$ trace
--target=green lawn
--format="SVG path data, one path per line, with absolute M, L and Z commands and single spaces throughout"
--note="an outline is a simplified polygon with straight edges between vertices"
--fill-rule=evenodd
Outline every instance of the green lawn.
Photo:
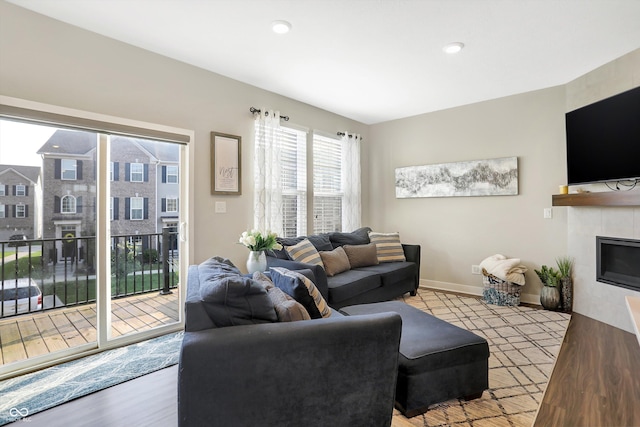
M 65 278 L 56 278 L 56 283 L 43 283 L 51 278 L 51 268 L 47 266 L 41 266 L 41 251 L 31 253 L 31 265 L 28 257 L 19 258 L 17 266 L 18 270 L 17 278 L 31 276 L 42 290 L 43 296 L 56 295 L 64 304 L 70 305 L 96 300 L 96 279 L 89 278 L 85 275 L 71 276 Z M 164 284 L 162 273 L 153 273 L 146 270 L 143 274 L 129 275 L 124 278 L 112 277 L 111 286 L 112 298 L 128 295 L 161 290 Z M 16 260 L 4 262 L 4 270 L 0 270 L 2 281 L 16 279 Z M 175 287 L 178 281 L 178 273 L 171 273 L 173 276 L 169 286 Z M 32 266 L 29 273 L 30 265 Z
M 55 283 L 55 294 L 64 304 L 69 305 L 88 302 L 96 300 L 96 279 L 87 279 L 84 277 L 67 278 L 67 282 Z M 142 276 L 127 276 L 126 281 L 121 278 L 118 280 L 112 276 L 111 292 L 112 298 L 141 293 L 155 291 L 160 291 L 164 285 L 162 273 L 146 273 Z M 43 296 L 52 295 L 54 292 L 54 284 L 44 284 Z M 177 285 L 178 279 L 178 273 L 173 273 L 173 283 Z

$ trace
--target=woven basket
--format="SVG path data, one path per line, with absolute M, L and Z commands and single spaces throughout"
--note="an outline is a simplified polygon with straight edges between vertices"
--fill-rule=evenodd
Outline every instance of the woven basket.
M 491 304 L 505 306 L 518 306 L 520 303 L 520 296 L 521 286 L 498 278 L 495 276 L 490 274 L 483 268 L 483 300 Z

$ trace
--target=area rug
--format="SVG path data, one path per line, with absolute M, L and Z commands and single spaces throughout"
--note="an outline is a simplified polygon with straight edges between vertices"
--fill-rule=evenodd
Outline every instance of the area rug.
M 32 373 L 13 378 L 0 382 L 0 425 L 3 425 L 83 396 L 178 363 L 180 345 L 183 333 L 177 332 L 135 344 L 107 351 Z
M 487 339 L 490 351 L 489 366 L 489 388 L 480 399 L 469 401 L 456 399 L 431 406 L 425 414 L 407 419 L 396 410 L 393 417 L 392 427 L 437 426 L 480 427 L 530 427 L 533 422 L 570 319 L 571 315 L 522 306 L 515 307 L 493 305 L 476 298 L 420 289 L 416 297 L 407 296 L 403 298 L 405 302 L 423 311 L 474 333 Z

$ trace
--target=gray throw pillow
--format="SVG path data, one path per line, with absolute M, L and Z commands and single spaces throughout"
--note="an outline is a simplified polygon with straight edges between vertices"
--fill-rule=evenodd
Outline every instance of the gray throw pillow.
M 272 267 L 270 270 L 272 280 L 275 286 L 276 286 L 292 297 L 304 307 L 312 319 L 316 318 L 331 317 L 331 309 L 326 302 L 317 288 L 312 281 L 301 273 L 280 267 Z
M 277 322 L 278 318 L 272 302 L 265 289 L 261 284 L 248 277 L 242 276 L 237 268 L 228 260 L 216 257 L 208 260 L 199 265 L 200 295 L 206 312 L 217 327 L 262 323 Z

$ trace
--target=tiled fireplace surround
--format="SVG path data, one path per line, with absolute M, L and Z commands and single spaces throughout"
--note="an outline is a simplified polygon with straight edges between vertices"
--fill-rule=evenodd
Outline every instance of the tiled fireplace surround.
M 632 333 L 634 332 L 631 320 L 625 302 L 625 296 L 631 295 L 640 297 L 640 293 L 627 289 L 596 281 L 596 236 L 600 236 L 635 239 L 640 239 L 640 207 L 568 207 L 567 221 L 568 225 L 568 254 L 575 259 L 574 276 L 574 311 Z

